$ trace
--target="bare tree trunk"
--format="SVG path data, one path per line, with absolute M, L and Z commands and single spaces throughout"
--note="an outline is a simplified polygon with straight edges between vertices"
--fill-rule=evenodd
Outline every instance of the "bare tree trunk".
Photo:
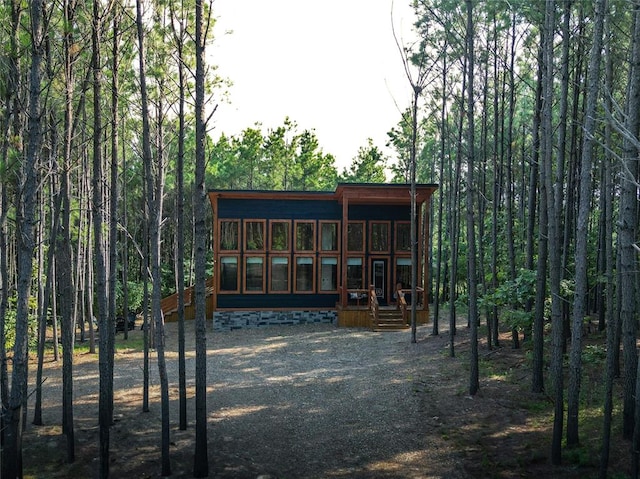
M 40 161 L 42 134 L 41 89 L 43 49 L 43 3 L 33 0 L 29 4 L 31 32 L 31 64 L 29 76 L 29 89 L 26 155 L 23 157 L 20 171 L 16 221 L 19 236 L 18 251 L 16 326 L 11 391 L 5 415 L 5 432 L 2 462 L 2 476 L 7 478 L 22 477 L 22 442 L 24 405 L 26 401 L 26 390 L 28 375 L 28 327 L 29 305 L 33 265 L 35 206 L 37 187 L 37 171 Z
M 442 101 L 440 111 L 440 165 L 439 169 L 440 181 L 440 192 L 438 198 L 438 244 L 436 264 L 436 286 L 434 300 L 434 308 L 432 334 L 439 335 L 439 324 L 441 293 L 441 282 L 443 291 L 446 286 L 442 280 L 443 254 L 443 208 L 446 197 L 444 186 L 445 180 L 445 159 L 446 155 L 447 109 L 447 56 L 448 36 L 445 36 L 445 43 L 443 47 L 442 88 Z
M 163 316 L 160 303 L 161 297 L 160 258 L 161 227 L 164 183 L 164 166 L 160 157 L 157 162 L 154 176 L 152 169 L 152 162 L 148 100 L 146 78 L 144 35 L 141 0 L 136 0 L 136 21 L 139 51 L 139 70 L 143 128 L 143 161 L 145 172 L 145 183 L 147 187 L 146 201 L 148 205 L 149 217 L 149 242 L 152 289 L 151 308 L 155 331 L 156 347 L 161 394 L 161 421 L 162 425 L 161 442 L 161 475 L 166 476 L 171 475 L 170 454 L 169 394 L 167 371 L 164 350 L 164 327 Z
M 532 380 L 531 390 L 535 393 L 542 393 L 544 389 L 544 313 L 546 296 L 548 245 L 547 228 L 548 222 L 546 204 L 546 190 L 543 178 L 543 170 L 539 169 L 540 147 L 540 132 L 542 105 L 542 74 L 543 68 L 542 45 L 538 54 L 538 80 L 536 88 L 536 104 L 534 114 L 532 137 L 532 156 L 529 186 L 528 205 L 529 215 L 527 223 L 527 239 L 525 265 L 527 269 L 533 270 L 534 262 L 534 237 L 537 203 L 539 214 L 538 250 L 535 308 L 532 331 L 533 343 Z M 540 189 L 539 202 L 536 201 L 539 175 L 540 173 Z M 533 305 L 529 304 L 525 306 L 531 311 Z
M 18 46 L 19 42 L 18 33 L 22 9 L 20 0 L 13 0 L 9 2 L 10 10 L 10 23 L 9 48 L 6 56 L 7 68 L 5 91 L 5 99 L 7 107 L 4 112 L 0 142 L 0 164 L 4 165 L 8 164 L 11 125 L 13 125 L 14 137 L 19 139 L 18 130 L 20 123 L 18 90 L 19 78 L 19 53 Z M 7 410 L 9 403 L 9 382 L 7 365 L 5 320 L 8 307 L 10 283 L 8 265 L 8 241 L 7 218 L 9 214 L 9 188 L 13 182 L 6 178 L 0 184 L 0 402 L 3 410 Z M 0 442 L 4 443 L 4 425 L 0 414 Z M 2 457 L 0 452 L 0 472 L 4 470 L 2 466 Z
M 178 357 L 179 379 L 179 430 L 187 430 L 187 411 L 185 331 L 185 309 L 184 292 L 185 288 L 184 243 L 184 190 L 185 122 L 185 93 L 186 89 L 184 48 L 186 39 L 186 30 L 183 17 L 175 14 L 172 9 L 172 23 L 174 39 L 178 53 L 178 72 L 179 106 L 178 119 L 179 123 L 178 134 L 178 148 L 176 172 L 176 186 L 177 190 L 175 219 L 176 225 L 176 263 L 175 270 L 177 298 L 178 332 Z
M 99 334 L 99 374 L 100 378 L 99 411 L 100 461 L 100 477 L 105 479 L 109 477 L 110 428 L 112 423 L 113 403 L 113 364 L 114 320 L 109 317 L 107 271 L 107 255 L 103 235 L 103 226 L 105 215 L 104 192 L 103 181 L 104 177 L 101 144 L 103 131 L 101 110 L 102 94 L 102 78 L 100 49 L 102 25 L 102 15 L 99 2 L 94 2 L 93 7 L 92 32 L 93 105 L 93 173 L 92 182 L 95 278 L 95 293 L 98 317 Z
M 195 38 L 196 52 L 196 73 L 195 77 L 196 87 L 195 117 L 196 121 L 196 153 L 195 184 L 193 201 L 194 205 L 195 229 L 194 245 L 195 255 L 195 281 L 194 285 L 195 303 L 196 390 L 196 397 L 195 416 L 196 420 L 194 460 L 193 473 L 194 477 L 207 477 L 209 473 L 207 437 L 207 417 L 206 402 L 207 374 L 206 313 L 206 225 L 205 206 L 206 198 L 205 175 L 206 158 L 205 151 L 206 142 L 205 103 L 205 54 L 206 36 L 205 29 L 209 24 L 204 11 L 204 0 L 198 0 L 196 4 Z
M 118 227 L 118 173 L 119 159 L 118 155 L 119 99 L 119 86 L 118 82 L 120 29 L 119 22 L 119 11 L 114 11 L 112 25 L 112 51 L 111 92 L 111 140 L 110 189 L 109 241 L 109 278 L 108 282 L 109 294 L 109 315 L 112 319 L 117 317 L 116 290 L 117 276 L 117 249 Z M 124 327 L 124 338 L 128 339 L 128 312 L 123 309 Z
M 633 439 L 633 464 L 632 477 L 638 477 L 640 457 L 640 430 L 638 418 L 640 411 L 637 404 L 639 391 L 637 386 L 640 382 L 637 378 L 638 362 L 636 341 L 638 328 L 637 319 L 637 286 L 638 256 L 634 248 L 634 243 L 637 239 L 638 223 L 638 202 L 637 198 L 638 184 L 638 149 L 637 144 L 640 122 L 640 1 L 633 1 L 633 30 L 631 34 L 632 48 L 626 104 L 625 138 L 623 144 L 622 172 L 618 228 L 618 244 L 620 260 L 618 284 L 622 285 L 620 300 L 620 313 L 622 324 L 622 336 L 625 373 L 624 379 L 623 437 Z
M 622 172 L 618 229 L 619 269 L 618 283 L 624 286 L 620 288 L 620 313 L 622 325 L 623 361 L 625 370 L 624 380 L 623 436 L 627 439 L 635 438 L 634 427 L 637 412 L 635 402 L 637 367 L 638 362 L 636 341 L 638 328 L 635 316 L 636 288 L 635 270 L 637 266 L 633 246 L 637 225 L 637 204 L 636 195 L 637 187 L 635 183 L 637 176 L 637 149 L 628 137 L 637 138 L 640 89 L 637 82 L 640 75 L 640 52 L 640 3 L 634 0 L 633 7 L 634 29 L 632 33 L 632 53 L 627 94 L 625 132 L 623 147 Z M 634 447 L 634 463 L 638 462 L 639 449 Z
M 548 240 L 551 299 L 552 345 L 551 366 L 550 371 L 553 379 L 554 391 L 553 397 L 555 402 L 551 460 L 554 465 L 561 464 L 561 445 L 563 430 L 563 413 L 564 409 L 563 390 L 563 339 L 562 306 L 560 299 L 560 291 L 561 265 L 559 233 L 560 219 L 557 201 L 559 194 L 556 190 L 562 186 L 554 182 L 553 167 L 553 125 L 552 121 L 554 64 L 553 47 L 553 42 L 555 30 L 555 0 L 546 0 L 543 48 L 544 67 L 543 74 L 542 142 L 542 164 L 546 193 L 546 209 L 548 213 Z
M 468 260 L 468 288 L 470 335 L 470 375 L 469 394 L 472 396 L 476 394 L 479 388 L 478 341 L 477 283 L 476 246 L 474 208 L 475 181 L 474 166 L 474 144 L 475 140 L 474 129 L 474 67 L 475 63 L 474 52 L 474 36 L 473 5 L 472 0 L 466 0 L 467 26 L 467 74 L 468 78 L 467 93 L 467 129 L 467 146 L 468 150 L 467 157 L 467 222 Z
M 606 479 L 609 462 L 610 444 L 613 406 L 613 381 L 616 371 L 616 363 L 618 358 L 614 351 L 619 349 L 619 315 L 615 315 L 614 286 L 615 282 L 613 267 L 614 262 L 613 247 L 613 203 L 614 191 L 612 147 L 612 122 L 608 120 L 605 124 L 605 159 L 604 176 L 606 182 L 604 186 L 605 246 L 605 271 L 606 285 L 605 296 L 606 300 L 605 309 L 605 314 L 607 345 L 606 365 L 604 381 L 605 386 L 603 416 L 602 439 L 599 470 L 599 479 Z M 605 22 L 606 38 L 604 42 L 606 65 L 604 102 L 606 111 L 612 111 L 612 99 L 611 94 L 613 82 L 613 62 L 611 52 L 611 35 L 608 21 Z
M 579 397 L 581 383 L 582 365 L 582 326 L 585 314 L 585 307 L 588 291 L 587 265 L 588 261 L 588 226 L 592 195 L 591 188 L 592 163 L 594 140 L 594 136 L 596 132 L 596 111 L 599 94 L 600 66 L 604 20 L 607 8 L 607 0 L 597 0 L 595 7 L 596 14 L 587 80 L 587 101 L 584 124 L 584 138 L 582 148 L 582 164 L 580 170 L 580 200 L 577 224 L 575 260 L 576 269 L 575 290 L 573 309 L 573 319 L 569 368 L 569 384 L 567 402 L 568 407 L 567 428 L 567 447 L 577 446 L 579 442 L 578 427 Z

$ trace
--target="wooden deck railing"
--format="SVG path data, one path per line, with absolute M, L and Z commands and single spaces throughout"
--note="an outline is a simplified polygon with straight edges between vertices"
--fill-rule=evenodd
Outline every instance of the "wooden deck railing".
M 374 285 L 369 288 L 369 304 L 368 304 L 370 312 L 371 317 L 372 325 L 375 329 L 378 325 L 379 319 L 379 305 L 376 294 Z

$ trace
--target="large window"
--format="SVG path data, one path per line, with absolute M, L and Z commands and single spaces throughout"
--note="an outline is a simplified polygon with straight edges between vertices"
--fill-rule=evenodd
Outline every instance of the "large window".
M 260 256 L 247 256 L 245 259 L 245 292 L 251 293 L 254 292 L 264 292 L 264 257 Z
M 270 279 L 270 292 L 290 292 L 289 282 L 290 274 L 290 270 L 289 257 L 271 256 Z
M 309 256 L 297 256 L 295 259 L 295 292 L 314 292 L 314 258 Z
M 295 221 L 295 249 L 297 252 L 308 251 L 315 251 L 315 221 Z
M 396 258 L 396 285 L 401 282 L 402 288 L 407 288 L 411 287 L 411 258 Z
M 395 251 L 411 251 L 411 228 L 409 222 L 397 222 L 396 225 L 396 232 Z
M 221 220 L 219 223 L 219 247 L 220 251 L 239 251 L 239 220 Z
M 326 222 L 320 221 L 320 246 L 321 251 L 339 251 L 338 232 L 338 222 Z
M 221 293 L 228 292 L 239 292 L 239 287 L 238 256 L 222 256 L 220 259 L 220 265 L 219 290 Z
M 361 257 L 348 257 L 347 260 L 347 289 L 363 289 L 364 285 L 363 277 L 364 279 L 363 258 Z
M 348 251 L 360 252 L 364 251 L 364 222 L 349 222 L 347 229 L 347 247 Z
M 320 257 L 320 291 L 325 292 L 336 292 L 338 288 L 338 257 Z
M 371 222 L 370 241 L 370 248 L 372 252 L 389 252 L 389 222 Z
M 265 220 L 245 220 L 245 251 L 264 251 L 265 247 Z
M 273 251 L 290 251 L 290 221 L 278 221 L 270 221 L 270 249 Z

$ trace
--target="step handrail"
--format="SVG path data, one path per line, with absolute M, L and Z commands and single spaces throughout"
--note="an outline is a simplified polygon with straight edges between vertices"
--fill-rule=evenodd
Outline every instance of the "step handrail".
M 379 305 L 376 294 L 375 288 L 372 284 L 369 290 L 369 307 L 372 324 L 374 328 L 378 326 L 379 318 Z

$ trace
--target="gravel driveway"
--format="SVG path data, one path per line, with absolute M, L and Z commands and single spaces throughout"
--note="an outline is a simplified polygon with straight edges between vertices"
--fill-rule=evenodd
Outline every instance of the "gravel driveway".
M 216 467 L 224 477 L 321 478 L 329 477 L 394 478 L 464 477 L 451 457 L 450 446 L 425 426 L 426 405 L 421 400 L 420 385 L 416 380 L 416 368 L 420 368 L 422 377 L 430 362 L 440 360 L 439 338 L 435 338 L 431 355 L 424 344 L 410 344 L 410 331 L 376 332 L 360 329 L 335 328 L 329 324 L 256 329 L 213 334 L 209 365 L 212 391 L 209 407 L 213 418 L 212 427 L 214 450 L 223 454 L 224 462 Z M 426 337 L 426 329 L 419 332 Z
M 446 414 L 447 404 L 433 404 L 433 393 L 445 385 L 439 378 L 438 366 L 448 336 L 429 337 L 426 326 L 419 327 L 419 343 L 410 344 L 410 331 L 382 332 L 322 325 L 270 327 L 226 332 L 208 332 L 208 345 L 209 477 L 228 479 L 363 478 L 465 478 L 464 470 L 454 456 L 453 445 L 438 428 L 439 416 Z M 60 363 L 45 362 L 44 411 L 45 426 L 28 426 L 25 439 L 25 464 L 31 478 L 98 477 L 98 367 L 96 355 L 79 354 L 74 361 L 74 410 L 77 447 L 75 464 L 64 464 L 64 436 L 60 435 Z M 160 414 L 157 366 L 153 352 L 150 363 L 150 411 L 142 414 L 142 352 L 132 349 L 119 351 L 114 372 L 115 423 L 111 430 L 111 478 L 159 478 L 160 458 Z M 188 414 L 188 430 L 178 430 L 177 323 L 166 324 L 166 354 L 171 396 L 171 446 L 172 478 L 190 477 L 193 461 L 194 359 L 193 321 L 186 322 Z M 132 330 L 132 338 L 143 333 Z

